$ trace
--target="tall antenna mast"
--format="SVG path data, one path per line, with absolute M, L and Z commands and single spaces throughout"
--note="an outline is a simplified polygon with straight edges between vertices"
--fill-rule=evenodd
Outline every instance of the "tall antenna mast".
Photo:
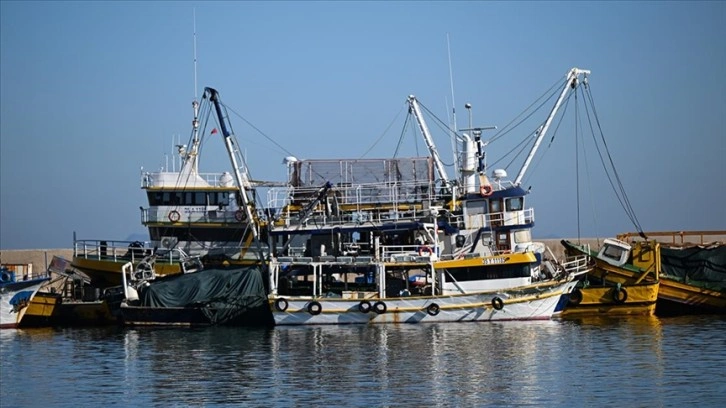
M 194 99 L 196 102 L 197 98 L 197 61 L 196 38 L 196 18 L 195 9 L 193 9 L 193 49 L 194 79 Z
M 450 48 L 449 33 L 447 33 L 447 48 L 449 68 L 450 80 L 450 86 L 452 98 L 452 114 L 453 124 L 451 141 L 452 145 L 452 150 L 454 153 L 454 170 L 458 180 L 459 168 L 459 154 L 456 133 L 457 126 L 456 119 L 455 109 L 456 103 L 455 104 L 454 94 L 453 73 L 452 68 Z
M 192 146 L 189 147 L 188 157 L 193 161 L 192 166 L 192 170 L 196 173 L 198 170 L 198 154 L 200 141 L 198 136 L 199 128 L 199 121 L 198 117 L 199 113 L 199 103 L 197 99 L 197 61 L 196 38 L 196 16 L 195 9 L 193 9 L 193 55 L 194 77 L 194 98 L 192 103 L 194 112 L 193 125 L 193 135 Z

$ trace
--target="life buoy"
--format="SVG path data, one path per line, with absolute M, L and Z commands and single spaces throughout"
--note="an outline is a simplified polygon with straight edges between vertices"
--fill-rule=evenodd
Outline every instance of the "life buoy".
M 386 313 L 387 309 L 387 307 L 385 303 L 381 301 L 377 301 L 379 302 L 375 302 L 373 306 L 373 309 L 378 315 Z
M 281 312 L 282 312 L 286 311 L 288 307 L 288 303 L 286 299 L 284 298 L 280 298 L 275 301 L 275 309 Z
M 366 314 L 370 312 L 371 308 L 371 303 L 366 300 L 364 300 L 360 302 L 358 306 L 358 310 L 362 313 Z
M 582 302 L 583 298 L 582 292 L 579 288 L 575 288 L 569 295 L 569 301 L 568 299 L 569 304 L 574 306 L 578 305 Z
M 627 290 L 621 287 L 615 287 L 613 290 L 612 295 L 613 301 L 617 304 L 623 304 L 627 300 L 628 296 Z
M 174 210 L 173 210 L 169 213 L 168 218 L 171 222 L 176 222 L 180 220 L 180 214 L 178 211 Z
M 237 210 L 235 214 L 235 219 L 239 222 L 243 221 L 244 217 L 244 212 L 240 209 L 241 210 Z
M 480 187 L 480 195 L 484 197 L 488 197 L 489 196 L 493 193 L 493 189 L 491 185 L 483 185 L 481 186 Z
M 307 307 L 307 311 L 312 315 L 317 315 L 321 313 L 322 311 L 322 307 L 320 303 L 316 301 L 313 301 L 309 303 Z
M 494 297 L 491 302 L 493 308 L 497 310 L 502 310 L 504 305 L 503 301 L 502 299 L 498 297 Z
M 429 256 L 433 255 L 433 251 L 430 247 L 426 246 L 420 246 L 418 250 L 418 255 L 421 256 Z
M 427 314 L 428 314 L 431 316 L 435 316 L 439 314 L 440 310 L 440 309 L 439 305 L 435 303 L 431 303 L 426 309 Z

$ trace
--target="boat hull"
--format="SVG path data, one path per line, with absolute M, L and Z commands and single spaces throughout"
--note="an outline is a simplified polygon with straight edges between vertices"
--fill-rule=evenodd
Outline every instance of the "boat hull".
M 650 283 L 625 285 L 621 285 L 619 290 L 617 286 L 590 286 L 586 288 L 577 288 L 568 297 L 568 302 L 560 316 L 565 317 L 592 315 L 653 315 L 655 312 L 660 282 Z
M 17 328 L 21 323 L 28 309 L 28 307 L 42 285 L 47 282 L 50 278 L 41 278 L 25 281 L 21 281 L 4 284 L 0 288 L 0 328 Z
M 534 285 L 507 290 L 475 293 L 462 295 L 355 299 L 270 296 L 269 302 L 276 325 L 373 324 L 459 322 L 517 320 L 547 320 L 552 317 L 561 295 L 569 293 L 577 283 L 573 281 L 562 281 L 548 284 Z M 370 309 L 367 313 L 361 310 L 361 304 L 370 305 Z M 385 304 L 385 311 L 377 314 L 376 309 L 382 312 L 383 308 L 379 303 Z M 320 307 L 319 314 L 316 304 Z
M 693 286 L 663 277 L 661 277 L 661 283 L 658 296 L 657 313 L 662 314 L 714 313 L 722 314 L 726 312 L 726 293 Z
M 227 318 L 222 322 L 218 324 L 217 315 L 225 314 L 225 310 L 206 307 L 154 307 L 122 305 L 120 309 L 121 318 L 123 326 L 169 326 L 192 327 L 204 327 L 217 325 L 250 327 L 269 326 L 273 323 L 269 318 L 269 310 L 266 305 L 248 309 L 244 312 L 232 318 Z
M 60 295 L 46 292 L 38 292 L 31 302 L 20 326 L 24 327 L 75 326 L 97 326 L 117 324 L 118 320 L 112 313 L 107 302 L 103 300 L 91 301 L 64 301 Z

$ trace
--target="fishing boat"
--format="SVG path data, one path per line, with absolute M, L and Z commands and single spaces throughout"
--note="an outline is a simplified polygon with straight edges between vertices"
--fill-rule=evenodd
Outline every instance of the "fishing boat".
M 586 255 L 560 261 L 545 258 L 545 244 L 532 241 L 531 230 L 534 225 L 534 210 L 525 206 L 526 191 L 521 186 L 521 180 L 564 97 L 589 71 L 574 68 L 567 73 L 562 91 L 547 119 L 537 132 L 537 139 L 514 181 L 508 181 L 506 171 L 498 169 L 487 175 L 482 128 L 469 128 L 474 136 L 458 135 L 463 150 L 460 179 L 450 180 L 439 156 L 416 96 L 408 96 L 409 112 L 414 115 L 430 154 L 426 158 L 299 160 L 292 156 L 285 159 L 288 175 L 286 188 L 270 189 L 268 208 L 273 217 L 268 223 L 271 246 L 269 303 L 277 325 L 368 323 L 402 323 L 549 319 L 556 313 L 561 296 L 569 294 L 577 282 L 575 278 L 589 271 Z
M 662 265 L 661 280 L 656 313 L 660 315 L 672 315 L 702 313 L 726 313 L 726 243 L 726 231 L 662 231 L 660 232 L 645 232 L 647 237 L 658 241 L 661 246 L 660 261 Z M 621 240 L 636 243 L 642 239 L 639 233 L 625 233 L 617 236 Z
M 90 278 L 70 267 L 70 261 L 58 256 L 54 256 L 48 268 L 50 280 L 44 284 L 30 302 L 25 315 L 21 323 L 20 327 L 95 326 L 116 324 L 118 320 L 112 311 L 120 300 L 113 288 L 102 290 L 90 285 Z
M 42 285 L 48 281 L 49 277 L 45 275 L 35 276 L 32 270 L 32 264 L 0 264 L 0 328 L 16 328 L 21 324 L 31 302 Z
M 122 275 L 124 298 L 120 305 L 119 312 L 122 324 L 126 326 L 179 326 L 194 327 L 218 325 L 247 326 L 271 325 L 271 315 L 267 304 L 262 271 L 259 265 L 245 266 L 224 266 L 217 268 L 205 268 L 197 257 L 184 261 L 180 267 L 184 273 L 175 275 L 159 276 L 154 275 L 153 255 L 134 267 L 131 261 L 124 265 Z
M 631 245 L 615 239 L 605 239 L 601 248 L 597 252 L 585 245 L 579 245 L 566 240 L 561 242 L 568 254 L 588 256 L 595 264 L 591 271 L 582 276 L 576 287 L 567 297 L 568 302 L 560 316 L 565 317 L 579 317 L 587 315 L 651 315 L 655 313 L 660 283 L 660 244 L 655 241 L 642 241 Z
M 171 274 L 159 273 L 158 259 L 166 260 L 166 253 L 152 252 L 136 263 L 128 261 L 123 265 L 120 277 L 124 296 L 119 311 L 123 324 L 131 326 L 153 325 L 160 326 L 257 325 L 269 324 L 271 320 L 265 284 L 267 280 L 263 277 L 265 250 L 259 231 L 264 225 L 255 207 L 253 187 L 249 179 L 249 173 L 232 130 L 226 108 L 221 102 L 218 92 L 212 88 L 204 88 L 202 111 L 206 113 L 205 124 L 210 117 L 216 117 L 231 162 L 235 183 L 227 190 L 240 200 L 235 209 L 236 228 L 249 234 L 250 238 L 236 244 L 234 250 L 236 254 L 251 254 L 254 258 L 244 259 L 240 256 L 230 259 L 226 257 L 214 259 L 219 263 L 206 266 L 203 258 L 209 258 L 209 252 L 193 256 L 189 254 L 190 250 L 184 251 L 184 256 L 176 261 L 179 273 Z
M 179 163 L 179 170 L 166 168 L 153 172 L 141 170 L 141 186 L 147 198 L 147 207 L 141 207 L 141 222 L 148 230 L 150 241 L 130 241 L 74 239 L 73 267 L 83 272 L 91 278 L 93 286 L 103 288 L 121 285 L 121 267 L 128 262 L 136 265 L 153 252 L 156 260 L 155 265 L 157 275 L 169 275 L 182 273 L 179 267 L 181 261 L 190 257 L 201 257 L 206 264 L 213 265 L 225 262 L 241 265 L 248 265 L 256 262 L 259 256 L 250 251 L 253 236 L 251 227 L 256 221 L 252 218 L 256 211 L 254 201 L 244 201 L 235 177 L 229 172 L 201 173 L 198 167 L 202 147 L 208 140 L 221 138 L 217 128 L 200 130 L 200 114 L 209 115 L 209 111 L 200 112 L 200 104 L 195 99 L 193 103 L 194 116 L 189 144 L 176 145 Z M 254 195 L 255 187 L 244 172 L 245 166 L 241 166 L 247 194 Z M 237 151 L 236 158 L 241 165 L 244 161 L 244 157 Z M 237 140 L 232 136 L 231 144 L 236 148 Z

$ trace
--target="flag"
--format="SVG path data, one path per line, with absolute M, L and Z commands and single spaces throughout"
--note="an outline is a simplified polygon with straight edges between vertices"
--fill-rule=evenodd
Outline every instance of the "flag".
M 212 129 L 212 130 L 210 134 L 216 134 L 218 132 L 217 128 L 216 128 Z

